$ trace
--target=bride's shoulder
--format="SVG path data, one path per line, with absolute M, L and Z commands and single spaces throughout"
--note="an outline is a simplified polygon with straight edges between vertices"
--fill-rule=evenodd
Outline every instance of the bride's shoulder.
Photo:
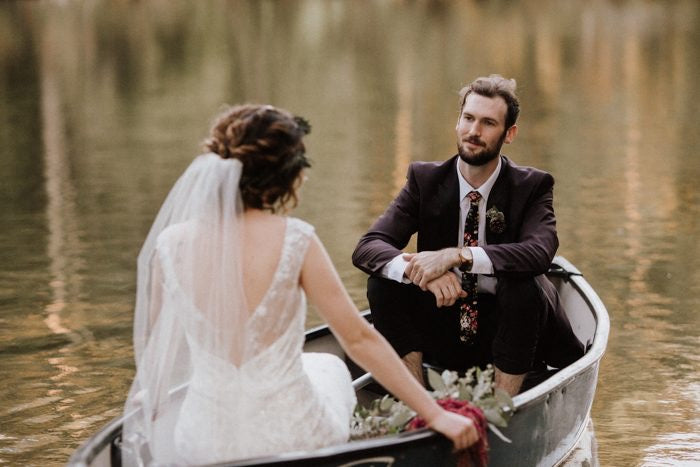
M 190 220 L 184 222 L 172 224 L 168 226 L 159 233 L 156 240 L 156 245 L 160 248 L 176 246 L 186 240 L 190 239 L 196 235 L 200 228 L 195 221 Z
M 293 232 L 298 232 L 307 237 L 309 237 L 314 234 L 315 228 L 311 224 L 301 219 L 294 217 L 288 217 L 287 221 L 289 224 L 290 230 L 295 231 Z

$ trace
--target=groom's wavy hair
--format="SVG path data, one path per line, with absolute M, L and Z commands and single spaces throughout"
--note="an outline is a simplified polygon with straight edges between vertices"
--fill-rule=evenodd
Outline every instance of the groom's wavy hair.
M 215 120 L 210 132 L 210 136 L 204 141 L 204 149 L 217 154 L 225 159 L 233 158 L 240 160 L 243 166 L 239 187 L 245 208 L 261 209 L 277 212 L 297 205 L 298 200 L 296 192 L 300 174 L 303 169 L 311 166 L 305 155 L 305 147 L 302 140 L 304 136 L 310 132 L 310 126 L 302 117 L 296 117 L 287 111 L 268 105 L 258 105 L 246 104 L 227 108 Z
M 480 77 L 476 79 L 471 83 L 460 90 L 460 113 L 461 113 L 468 95 L 473 93 L 492 98 L 499 96 L 504 99 L 507 106 L 505 125 L 506 130 L 516 123 L 519 114 L 520 108 L 519 100 L 516 94 L 516 81 L 513 79 L 507 79 L 497 74 L 493 74 L 487 77 Z

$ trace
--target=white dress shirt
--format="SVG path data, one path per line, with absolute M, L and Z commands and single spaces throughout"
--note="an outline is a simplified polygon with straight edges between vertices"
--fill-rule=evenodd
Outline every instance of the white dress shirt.
M 482 274 L 493 274 L 493 264 L 481 246 L 486 244 L 485 238 L 486 220 L 486 208 L 488 197 L 501 169 L 501 161 L 499 156 L 497 167 L 485 183 L 475 190 L 464 178 L 459 170 L 459 158 L 455 167 L 458 176 L 460 204 L 460 219 L 455 246 L 463 244 L 464 225 L 469 206 L 467 194 L 472 191 L 478 191 L 482 197 L 479 202 L 478 247 L 470 247 L 473 258 L 473 265 L 470 272 L 478 274 L 477 283 L 478 292 L 495 293 L 497 278 L 485 276 Z M 380 271 L 380 275 L 386 278 L 406 283 L 411 282 L 403 275 L 408 264 L 402 253 L 387 263 Z M 461 278 L 461 272 L 456 268 L 453 272 Z

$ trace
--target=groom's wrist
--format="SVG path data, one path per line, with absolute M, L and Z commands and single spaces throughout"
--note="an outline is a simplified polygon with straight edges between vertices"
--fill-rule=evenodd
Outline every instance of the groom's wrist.
M 459 262 L 458 268 L 463 272 L 471 271 L 473 264 L 473 257 L 470 247 L 464 247 L 462 248 L 458 248 Z
M 461 249 L 459 248 L 452 248 L 450 249 L 454 251 L 454 253 L 452 256 L 454 259 L 451 269 L 454 268 L 458 268 L 461 266 L 462 262 Z
M 460 267 L 462 263 L 461 248 L 449 247 L 441 251 L 445 260 L 445 266 L 447 271 Z

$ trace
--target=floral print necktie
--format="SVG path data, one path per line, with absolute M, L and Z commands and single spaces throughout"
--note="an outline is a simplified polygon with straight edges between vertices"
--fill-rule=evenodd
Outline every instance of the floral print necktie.
M 477 295 L 477 275 L 463 271 L 461 281 L 462 288 L 468 295 L 460 301 L 460 341 L 472 344 L 476 335 L 478 326 Z M 463 246 L 474 247 L 478 245 L 479 210 L 478 212 L 479 201 L 482 197 L 480 193 L 476 191 L 470 191 L 467 196 L 469 203 L 469 209 L 466 216 L 464 229 Z

